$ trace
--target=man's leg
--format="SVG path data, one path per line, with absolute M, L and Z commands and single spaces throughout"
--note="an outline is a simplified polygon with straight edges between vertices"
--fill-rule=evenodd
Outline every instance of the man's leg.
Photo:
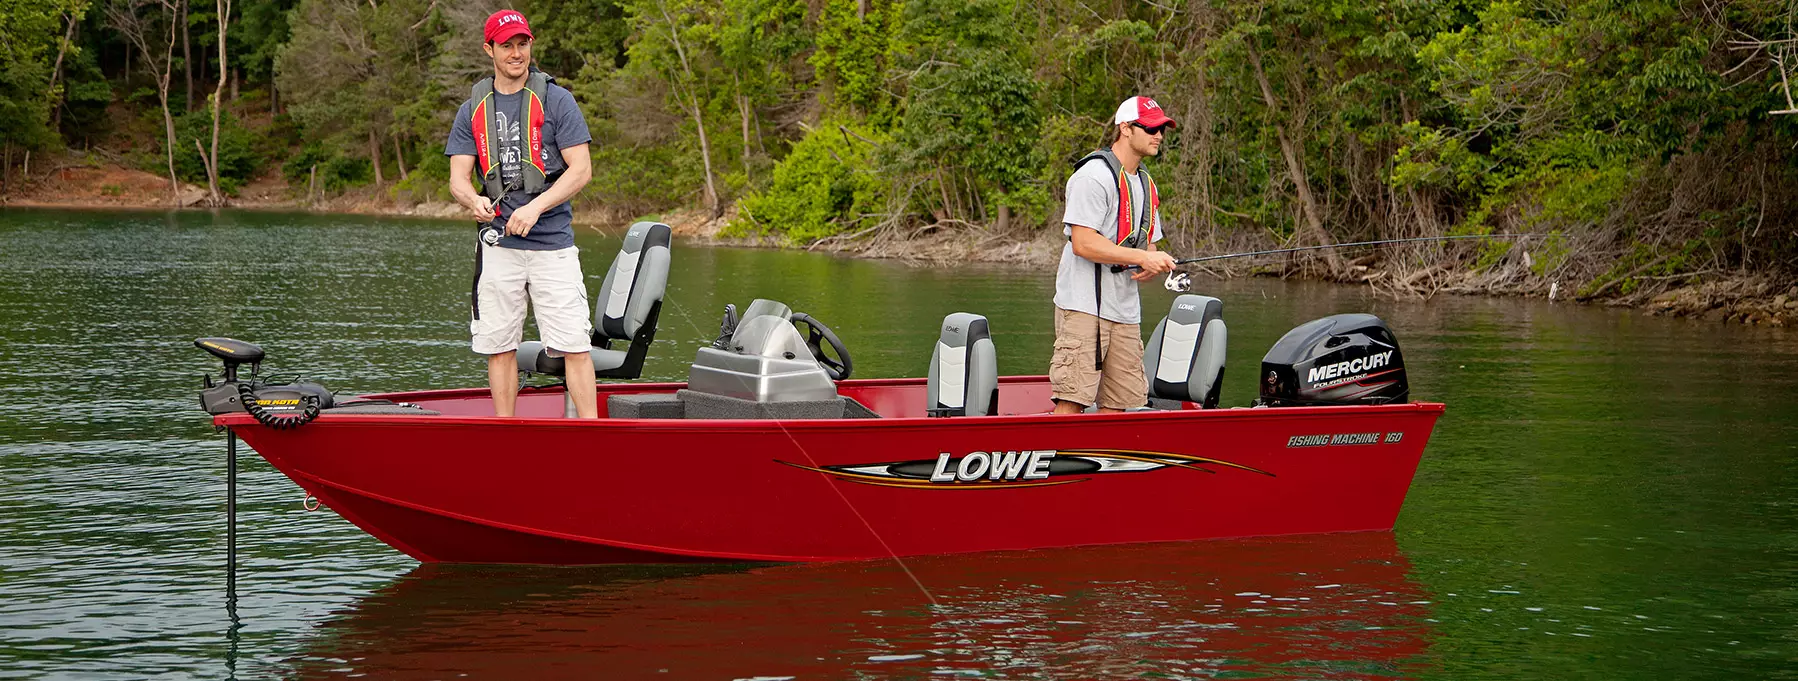
M 1100 374 L 1094 363 L 1095 345 L 1098 341 L 1098 318 L 1092 315 L 1055 308 L 1056 335 L 1049 373 L 1054 403 L 1053 414 L 1078 414 L 1095 401 L 1098 393 Z
M 586 288 L 579 262 L 579 250 L 575 246 L 560 250 L 534 252 L 532 258 L 530 296 L 540 335 L 547 350 L 564 358 L 565 366 L 564 376 L 569 398 L 574 404 L 577 418 L 597 418 L 595 373 L 590 353 L 592 328 Z
M 574 404 L 578 418 L 597 418 L 596 389 L 595 373 L 590 352 L 565 353 L 564 358 L 566 371 L 564 375 L 568 394 Z
M 487 369 L 489 386 L 496 417 L 514 417 L 518 385 L 518 378 L 516 350 L 489 355 Z
M 470 326 L 472 337 L 471 350 L 487 357 L 487 369 L 493 405 L 497 416 L 509 417 L 514 415 L 518 385 L 516 350 L 522 337 L 526 306 L 526 277 L 519 251 L 481 244 L 472 306 L 473 310 Z
M 1145 373 L 1140 325 L 1105 322 L 1103 335 L 1106 351 L 1106 360 L 1097 393 L 1100 412 L 1113 413 L 1145 405 L 1147 401 L 1147 379 Z

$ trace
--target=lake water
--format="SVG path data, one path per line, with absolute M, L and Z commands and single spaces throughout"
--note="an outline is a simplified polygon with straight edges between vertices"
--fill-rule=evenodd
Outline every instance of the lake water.
M 240 458 L 238 599 L 226 601 L 225 444 L 196 403 L 200 376 L 217 368 L 191 339 L 216 334 L 258 342 L 269 351 L 264 373 L 297 374 L 349 393 L 483 385 L 484 364 L 466 348 L 473 229 L 461 222 L 243 212 L 119 213 L 10 210 L 0 224 L 0 678 L 601 678 L 738 679 L 1059 678 L 1798 679 L 1798 333 L 1648 317 L 1629 311 L 1480 297 L 1392 301 L 1355 288 L 1265 280 L 1198 281 L 1197 291 L 1222 297 L 1231 334 L 1224 403 L 1248 403 L 1260 355 L 1291 326 L 1335 312 L 1374 311 L 1393 325 L 1406 352 L 1414 398 L 1447 403 L 1394 532 L 908 559 L 916 584 L 893 561 L 821 565 L 547 568 L 418 565 L 325 510 L 304 511 L 300 489 L 246 450 Z M 713 339 L 724 304 L 774 297 L 833 326 L 852 352 L 858 377 L 922 376 L 942 316 L 968 310 L 990 318 L 1003 374 L 1043 374 L 1051 343 L 1052 270 L 1019 266 L 921 267 L 779 251 L 698 247 L 677 242 L 667 302 L 644 378 L 682 381 L 696 349 Z M 577 238 L 594 287 L 617 247 L 617 237 L 584 230 Z M 1173 294 L 1145 287 L 1145 316 L 1160 318 Z

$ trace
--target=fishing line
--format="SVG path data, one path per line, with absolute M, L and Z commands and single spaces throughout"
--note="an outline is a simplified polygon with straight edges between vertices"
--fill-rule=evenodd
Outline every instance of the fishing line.
M 921 591 L 934 608 L 940 609 L 940 603 L 898 554 L 890 546 L 883 537 L 839 488 L 835 482 L 825 479 L 824 482 L 833 490 L 889 555 L 892 559 Z M 780 419 L 772 419 L 776 424 L 815 469 L 823 468 L 799 442 L 785 426 Z
M 863 525 L 926 598 L 934 608 L 940 609 L 940 603 L 905 562 L 834 482 L 827 479 L 823 480 Z M 823 468 L 820 464 L 785 426 L 781 419 L 770 418 L 814 469 Z M 691 315 L 670 299 L 666 302 L 703 337 L 705 333 L 693 320 Z
M 1218 260 L 1340 248 L 1408 243 L 1413 243 L 1473 239 L 1501 239 L 1508 238 L 1523 239 L 1541 235 L 1529 234 L 1489 234 L 1487 235 L 1460 235 L 1404 238 L 1318 245 L 1204 256 L 1174 260 L 1177 266 Z M 1112 265 L 1112 271 L 1119 272 L 1140 269 L 1139 266 Z

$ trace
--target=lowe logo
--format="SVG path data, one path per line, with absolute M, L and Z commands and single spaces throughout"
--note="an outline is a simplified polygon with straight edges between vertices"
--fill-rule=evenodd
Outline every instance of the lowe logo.
M 953 463 L 951 453 L 941 453 L 930 478 L 931 482 L 968 482 L 985 477 L 994 481 L 1038 480 L 1048 478 L 1050 465 L 1056 452 L 1052 450 L 973 452 Z
M 1340 376 L 1361 373 L 1385 366 L 1390 363 L 1394 351 L 1388 351 L 1364 357 L 1312 368 L 1308 372 L 1307 381 L 1313 383 L 1322 380 L 1332 379 Z

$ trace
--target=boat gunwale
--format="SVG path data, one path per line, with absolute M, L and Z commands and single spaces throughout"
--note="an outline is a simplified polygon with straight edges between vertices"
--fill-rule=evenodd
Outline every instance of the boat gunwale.
M 479 425 L 505 427 L 623 428 L 672 432 L 684 431 L 805 430 L 887 430 L 910 427 L 952 428 L 1001 423 L 1009 426 L 1090 424 L 1094 425 L 1167 420 L 1228 421 L 1296 417 L 1398 414 L 1418 412 L 1440 415 L 1446 411 L 1444 402 L 1410 402 L 1401 404 L 1306 406 L 1267 408 L 1236 407 L 1208 409 L 1152 410 L 1071 415 L 1057 415 L 1046 412 L 966 417 L 903 416 L 866 419 L 704 419 L 628 418 L 569 419 L 562 417 L 509 417 L 456 415 L 332 414 L 328 409 L 308 428 L 319 424 L 394 425 Z M 457 388 L 420 391 L 366 394 L 362 397 L 406 402 L 489 397 L 487 388 Z M 616 394 L 670 393 L 686 387 L 687 383 L 666 382 L 658 383 L 612 383 L 599 385 L 599 395 Z M 838 388 L 908 387 L 925 384 L 925 378 L 873 378 L 842 381 Z M 215 415 L 213 425 L 235 427 L 260 426 L 247 412 Z M 1048 382 L 1048 376 L 1000 376 L 1000 385 Z M 520 396 L 560 391 L 557 385 L 521 389 Z

